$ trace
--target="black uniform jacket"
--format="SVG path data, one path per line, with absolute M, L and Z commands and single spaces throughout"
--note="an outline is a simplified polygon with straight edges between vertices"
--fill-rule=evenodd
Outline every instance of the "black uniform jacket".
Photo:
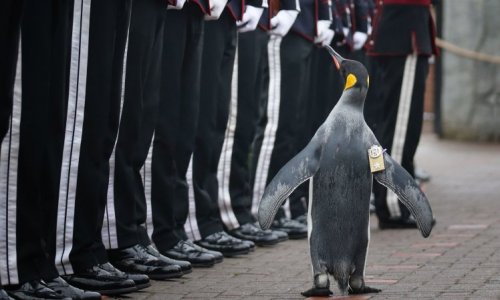
M 380 55 L 407 55 L 415 52 L 419 55 L 430 55 L 439 53 L 435 44 L 435 27 L 434 22 L 430 13 L 430 0 L 376 0 L 376 11 L 373 24 L 373 31 L 367 46 L 369 55 L 375 56 Z

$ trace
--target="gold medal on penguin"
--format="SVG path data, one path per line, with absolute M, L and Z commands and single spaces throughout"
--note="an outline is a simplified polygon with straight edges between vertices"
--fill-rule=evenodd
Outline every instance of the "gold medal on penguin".
M 370 169 L 372 173 L 378 172 L 384 170 L 385 168 L 383 156 L 383 148 L 377 145 L 372 145 L 368 150 Z

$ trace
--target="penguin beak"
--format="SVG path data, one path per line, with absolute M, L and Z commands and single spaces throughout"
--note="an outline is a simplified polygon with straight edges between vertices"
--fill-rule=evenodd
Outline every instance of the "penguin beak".
M 329 45 L 325 45 L 325 47 L 329 53 L 332 57 L 338 70 L 340 70 L 340 67 L 342 63 L 345 59 L 339 54 L 331 47 Z

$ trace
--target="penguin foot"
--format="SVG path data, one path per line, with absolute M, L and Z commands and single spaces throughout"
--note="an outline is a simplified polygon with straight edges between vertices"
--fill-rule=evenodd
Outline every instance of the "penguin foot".
M 349 294 L 360 294 L 373 293 L 377 293 L 381 292 L 381 289 L 374 288 L 366 286 L 364 286 L 361 288 L 355 289 L 351 287 L 349 289 Z
M 314 287 L 310 289 L 301 293 L 304 297 L 321 296 L 327 297 L 333 294 L 333 293 L 328 287 L 324 288 L 320 288 Z

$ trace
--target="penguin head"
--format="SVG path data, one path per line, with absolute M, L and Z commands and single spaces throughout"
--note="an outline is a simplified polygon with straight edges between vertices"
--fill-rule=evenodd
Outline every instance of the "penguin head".
M 352 89 L 357 91 L 365 95 L 368 89 L 369 83 L 369 76 L 367 70 L 364 65 L 357 61 L 344 58 L 329 46 L 325 46 L 325 47 L 332 57 L 336 66 L 345 82 L 344 91 Z

